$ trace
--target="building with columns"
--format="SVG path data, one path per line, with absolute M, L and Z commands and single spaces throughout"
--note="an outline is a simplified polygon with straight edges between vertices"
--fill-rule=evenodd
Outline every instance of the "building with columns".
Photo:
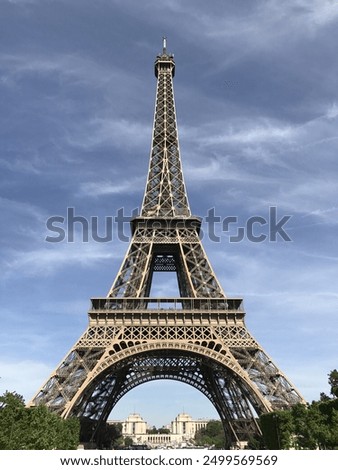
M 147 432 L 147 425 L 146 421 L 142 418 L 140 414 L 136 413 L 133 413 L 128 416 L 127 420 L 122 422 L 122 435 L 125 436 L 129 436 L 146 434 Z
M 188 413 L 181 413 L 166 427 L 169 431 L 169 434 L 153 434 L 149 433 L 149 427 L 146 422 L 139 413 L 131 413 L 125 421 L 108 421 L 108 423 L 122 423 L 122 433 L 123 437 L 132 437 L 134 445 L 146 445 L 151 448 L 162 447 L 184 447 L 193 442 L 196 432 L 201 429 L 206 427 L 210 420 L 206 419 L 200 419 L 194 420 Z
M 201 429 L 206 427 L 209 421 L 205 419 L 200 419 L 194 420 L 189 414 L 185 413 L 181 413 L 170 423 L 170 430 L 172 434 L 182 435 L 186 441 L 187 440 L 194 439 L 196 432 Z

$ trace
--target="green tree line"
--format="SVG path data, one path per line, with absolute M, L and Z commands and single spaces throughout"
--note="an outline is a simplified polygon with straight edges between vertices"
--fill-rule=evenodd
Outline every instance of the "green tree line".
M 80 442 L 88 442 L 94 438 L 96 448 L 122 448 L 129 444 L 122 438 L 121 427 L 104 423 L 97 427 L 97 423 L 90 420 L 74 418 L 63 419 L 43 406 L 27 408 L 22 397 L 16 393 L 7 392 L 0 397 L 0 450 L 33 449 L 58 449 L 65 450 L 76 449 Z M 310 404 L 298 404 L 287 410 L 273 412 L 260 416 L 259 421 L 263 436 L 257 436 L 249 442 L 249 447 L 253 449 L 338 449 L 338 371 L 335 369 L 329 373 L 330 397 L 324 393 L 320 393 L 320 400 L 314 401 Z M 217 449 L 224 448 L 225 441 L 223 428 L 220 421 L 212 420 L 205 428 L 198 431 L 195 437 L 195 443 L 200 446 L 213 447 Z M 150 431 L 160 433 L 169 431 L 163 428 Z
M 72 450 L 77 448 L 81 442 L 99 449 L 124 448 L 126 444 L 122 436 L 122 425 L 103 423 L 98 427 L 95 421 L 85 418 L 73 418 L 64 419 L 52 412 L 46 407 L 42 405 L 30 408 L 26 407 L 22 396 L 16 393 L 7 392 L 0 397 L 0 450 L 18 450 L 22 449 L 35 450 L 49 450 L 53 449 L 66 450 Z
M 261 415 L 259 419 L 259 424 L 262 431 L 262 436 L 256 436 L 248 443 L 248 447 L 254 449 L 269 449 L 273 450 L 284 449 L 338 449 L 338 372 L 335 368 L 328 376 L 331 397 L 321 392 L 319 401 L 314 401 L 310 404 L 297 404 L 288 410 L 278 411 Z M 198 431 L 195 436 L 195 443 L 199 446 L 204 446 L 213 447 L 217 449 L 224 447 L 225 440 L 223 428 L 220 421 L 215 420 L 208 423 L 207 427 Z
M 225 438 L 223 426 L 220 420 L 212 420 L 208 422 L 206 427 L 198 430 L 195 435 L 195 444 L 198 446 L 207 447 L 217 449 L 224 449 Z
M 328 374 L 328 382 L 330 386 L 330 397 L 324 393 L 320 393 L 320 400 L 314 401 L 310 404 L 298 404 L 294 406 L 289 410 L 277 411 L 263 415 L 259 419 L 263 434 L 262 438 L 264 447 L 270 449 L 288 449 L 292 448 L 297 449 L 338 449 L 338 371 L 335 369 Z
M 268 449 L 338 449 L 338 399 L 333 400 L 313 402 L 307 405 L 300 404 L 294 406 L 289 410 L 278 411 L 260 416 L 260 423 L 263 434 L 263 439 L 264 447 Z
M 52 413 L 44 406 L 39 406 L 31 408 L 26 408 L 22 396 L 15 393 L 6 392 L 0 399 L 0 450 L 16 450 L 20 449 L 39 450 L 46 449 L 44 450 L 56 449 L 67 450 L 76 449 L 79 443 L 80 424 L 76 418 L 63 419 L 54 413 Z

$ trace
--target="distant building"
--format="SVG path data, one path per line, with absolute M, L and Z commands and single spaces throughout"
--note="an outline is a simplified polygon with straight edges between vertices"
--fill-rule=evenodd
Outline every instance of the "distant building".
M 122 423 L 122 433 L 123 437 L 131 437 L 135 445 L 146 445 L 150 447 L 184 447 L 193 441 L 196 433 L 200 429 L 205 428 L 210 420 L 204 419 L 200 419 L 194 420 L 188 413 L 180 413 L 167 427 L 171 433 L 167 434 L 151 434 L 146 432 L 149 428 L 146 421 L 137 413 L 131 413 L 125 421 L 108 421 L 111 423 Z
M 146 421 L 142 418 L 140 414 L 136 413 L 131 413 L 128 417 L 126 421 L 122 422 L 122 434 L 125 436 L 131 436 L 141 434 L 146 434 L 147 432 L 147 425 Z
M 210 420 L 200 419 L 194 420 L 189 414 L 185 413 L 180 413 L 175 419 L 175 420 L 171 422 L 170 429 L 172 434 L 182 435 L 185 440 L 194 439 L 196 432 L 201 429 L 205 428 Z

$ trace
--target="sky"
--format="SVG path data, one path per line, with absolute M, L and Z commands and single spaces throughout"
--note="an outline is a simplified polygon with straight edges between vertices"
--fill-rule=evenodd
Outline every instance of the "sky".
M 203 245 L 226 295 L 244 297 L 247 329 L 308 402 L 318 399 L 321 391 L 329 394 L 328 373 L 338 366 L 338 262 L 337 244 L 338 218 L 337 153 L 338 135 L 337 47 L 338 39 L 338 2 L 327 0 L 225 0 L 205 1 L 56 0 L 0 0 L 0 204 L 1 216 L 0 273 L 0 392 L 15 391 L 29 401 L 87 328 L 90 297 L 106 297 L 129 244 L 119 239 L 114 218 L 120 208 L 128 215 L 141 204 L 148 170 L 156 86 L 153 65 L 166 35 L 168 51 L 175 54 L 176 70 L 174 86 L 182 163 L 191 211 L 203 219 Z M 209 401 L 192 387 L 171 381 L 157 381 L 134 388 L 119 402 L 110 417 L 122 420 L 136 411 L 151 425 L 169 424 L 182 410 L 197 418 L 218 416 Z M 86 241 L 80 223 L 66 226 L 70 208 L 76 216 L 98 221 L 99 233 L 103 238 L 106 220 L 114 220 L 111 240 L 98 242 L 90 232 Z M 227 217 L 238 218 L 227 227 L 216 223 L 215 237 L 209 236 L 206 218 L 211 209 L 221 222 Z M 154 295 L 176 294 L 173 278 L 154 284 Z M 61 241 L 46 241 L 56 237 L 47 222 L 58 216 L 66 237 Z M 274 238 L 272 227 L 281 220 L 286 222 Z M 234 241 L 244 227 L 242 241 Z

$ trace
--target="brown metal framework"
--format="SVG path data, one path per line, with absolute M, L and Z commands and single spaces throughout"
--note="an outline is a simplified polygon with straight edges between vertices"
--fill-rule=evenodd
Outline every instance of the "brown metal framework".
M 187 383 L 199 390 L 213 403 L 223 423 L 228 447 L 240 446 L 252 436 L 260 432 L 256 417 L 265 412 L 286 408 L 298 402 L 304 402 L 303 398 L 250 334 L 245 325 L 242 299 L 226 297 L 213 271 L 199 238 L 201 220 L 191 215 L 182 172 L 178 140 L 173 88 L 175 65 L 173 56 L 168 54 L 164 39 L 163 52 L 155 60 L 155 74 L 157 78 L 157 92 L 149 172 L 141 212 L 131 223 L 132 239 L 120 269 L 106 298 L 93 298 L 89 316 L 89 327 L 31 401 L 30 406 L 44 404 L 64 417 L 73 415 L 91 418 L 99 423 L 106 419 L 118 401 L 131 389 L 145 382 L 160 379 L 172 379 Z M 180 298 L 149 298 L 153 272 L 176 272 Z

